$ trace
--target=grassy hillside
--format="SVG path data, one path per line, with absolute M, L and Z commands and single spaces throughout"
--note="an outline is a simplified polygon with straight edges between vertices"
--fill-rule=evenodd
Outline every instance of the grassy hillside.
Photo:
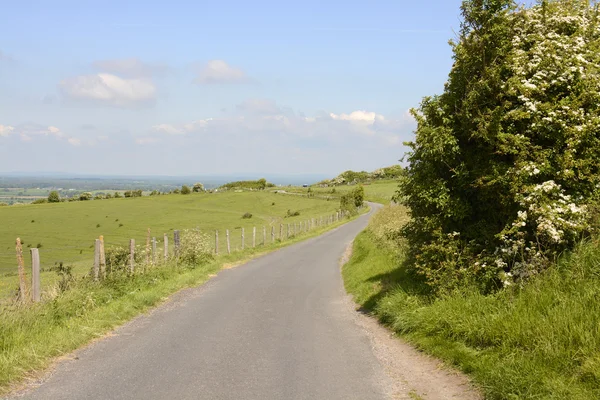
M 398 187 L 398 180 L 379 180 L 368 184 L 364 184 L 363 186 L 365 190 L 365 198 L 367 201 L 371 201 L 383 204 L 389 204 L 396 192 Z M 340 185 L 333 187 L 320 187 L 316 185 L 310 186 L 310 188 L 315 197 L 328 197 L 337 199 L 342 195 L 350 191 L 356 187 L 356 185 Z M 286 187 L 284 188 L 277 188 L 273 190 L 284 190 L 290 193 L 308 194 L 308 188 L 298 187 Z
M 215 230 L 220 230 L 220 250 L 225 250 L 225 229 L 230 229 L 232 250 L 241 247 L 241 227 L 245 228 L 247 245 L 251 244 L 252 227 L 257 226 L 257 242 L 262 241 L 262 227 L 266 226 L 270 238 L 270 227 L 275 225 L 278 236 L 280 223 L 293 223 L 316 217 L 330 214 L 338 208 L 340 203 L 319 198 L 309 198 L 264 192 L 223 193 L 156 196 L 150 197 L 36 205 L 0 207 L 0 219 L 2 226 L 0 233 L 0 299 L 16 288 L 17 282 L 16 274 L 15 239 L 20 236 L 26 247 L 40 247 L 42 268 L 47 269 L 59 261 L 74 265 L 76 272 L 81 274 L 88 270 L 92 263 L 94 239 L 103 234 L 107 245 L 127 245 L 130 238 L 134 238 L 138 244 L 146 243 L 146 229 L 150 228 L 161 246 L 164 232 L 172 238 L 173 230 L 198 228 L 213 235 Z M 301 212 L 297 217 L 285 218 L 288 209 Z M 253 214 L 251 219 L 243 219 L 242 215 L 247 212 Z M 29 252 L 25 249 L 25 260 L 29 266 Z
M 428 295 L 427 289 L 401 267 L 403 256 L 402 244 L 395 239 L 397 230 L 408 219 L 403 208 L 396 206 L 386 208 L 373 219 L 368 229 L 355 238 L 353 257 L 342 271 L 347 290 L 354 295 L 355 301 L 373 313 L 391 328 L 422 349 L 455 365 L 471 375 L 490 399 L 600 399 L 600 269 L 600 240 L 580 244 L 573 253 L 564 256 L 550 269 L 523 287 L 512 286 L 487 297 L 469 289 L 449 295 L 435 298 Z

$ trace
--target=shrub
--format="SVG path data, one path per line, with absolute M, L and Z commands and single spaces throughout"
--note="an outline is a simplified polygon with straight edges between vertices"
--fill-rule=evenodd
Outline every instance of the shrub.
M 8 204 L 4 202 L 0 202 L 0 207 L 7 206 L 8 206 Z
M 124 196 L 119 192 L 115 192 L 113 196 L 115 198 L 121 198 Z
M 203 184 L 201 183 L 195 183 L 193 186 L 193 192 L 203 192 L 205 189 Z
M 294 211 L 292 212 L 289 208 L 287 211 L 286 217 L 290 217 L 299 216 L 300 214 L 300 212 L 298 211 Z
M 104 197 L 105 199 L 109 199 L 113 198 L 113 195 L 111 193 L 107 193 L 107 195 L 106 193 Z
M 51 191 L 49 194 L 47 199 L 48 203 L 57 203 L 61 201 L 58 191 Z
M 248 219 L 252 218 L 252 214 L 248 212 L 244 213 L 246 214 L 243 214 L 242 218 L 244 219 Z
M 398 198 L 410 208 L 412 218 L 403 231 L 409 243 L 409 265 L 413 265 L 436 288 L 450 288 L 473 281 L 484 291 L 511 284 L 513 278 L 525 278 L 539 273 L 560 253 L 571 248 L 590 231 L 588 207 L 600 188 L 600 144 L 598 140 L 600 113 L 600 76 L 596 67 L 600 62 L 600 20 L 591 3 L 578 1 L 545 1 L 531 6 L 514 8 L 511 0 L 479 1 L 472 0 L 463 2 L 463 23 L 457 42 L 453 43 L 454 63 L 442 95 L 424 98 L 419 109 L 411 111 L 418 124 L 415 141 L 410 144 L 409 169 L 401 179 Z
M 38 199 L 34 200 L 31 204 L 44 204 L 48 202 L 48 200 L 46 199 Z
M 59 277 L 58 286 L 60 292 L 63 292 L 69 289 L 71 285 L 75 280 L 72 271 L 73 267 L 68 265 L 64 265 L 62 261 L 55 264 L 50 270 L 56 272 Z
M 211 237 L 197 230 L 185 230 L 181 232 L 181 237 L 179 253 L 179 260 L 189 266 L 197 266 L 209 262 L 214 259 Z
M 183 185 L 181 189 L 181 194 L 183 195 L 187 195 L 191 193 L 191 190 L 189 186 L 185 185 Z
M 89 192 L 85 192 L 81 194 L 80 193 L 79 200 L 82 201 L 87 201 L 92 199 L 92 194 Z

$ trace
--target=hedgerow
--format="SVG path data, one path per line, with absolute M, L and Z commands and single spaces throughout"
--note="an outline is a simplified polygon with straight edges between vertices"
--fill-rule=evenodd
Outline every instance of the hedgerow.
M 462 5 L 463 22 L 457 41 L 451 42 L 455 60 L 442 95 L 425 98 L 413 114 L 417 121 L 416 139 L 410 144 L 409 167 L 400 184 L 398 200 L 410 208 L 412 219 L 402 231 L 408 241 L 411 265 L 436 289 L 449 289 L 467 283 L 476 283 L 484 292 L 521 281 L 544 270 L 558 254 L 571 248 L 592 230 L 591 216 L 600 185 L 600 79 L 600 25 L 597 5 L 590 1 L 574 0 L 541 1 L 531 6 L 518 6 L 511 0 L 467 0 Z

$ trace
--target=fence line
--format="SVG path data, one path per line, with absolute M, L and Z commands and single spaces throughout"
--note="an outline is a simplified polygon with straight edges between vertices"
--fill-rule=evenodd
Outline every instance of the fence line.
M 19 281 L 19 300 L 26 301 L 30 299 L 34 302 L 39 302 L 42 298 L 40 276 L 41 269 L 40 258 L 46 251 L 50 252 L 54 249 L 42 250 L 35 248 L 31 248 L 31 291 L 28 291 L 26 280 L 25 262 L 23 256 L 23 248 L 21 240 L 16 238 L 16 253 Z M 279 222 L 279 235 L 276 235 L 276 226 L 271 223 L 271 236 L 270 244 L 286 241 L 316 229 L 336 223 L 349 214 L 343 211 L 338 211 L 333 214 L 293 222 L 285 224 Z M 151 231 L 149 227 L 146 232 L 145 254 L 139 253 L 136 265 L 136 242 L 134 238 L 129 239 L 129 247 L 126 261 L 124 266 L 129 274 L 142 273 L 149 267 L 158 265 L 157 239 L 151 235 Z M 114 260 L 110 260 L 110 267 L 107 271 L 106 244 L 103 235 L 93 241 L 94 253 L 89 275 L 96 282 L 106 279 L 108 275 L 114 272 Z M 173 250 L 172 255 L 176 260 L 180 257 L 181 239 L 179 230 L 173 230 Z M 169 245 L 169 236 L 165 233 L 163 237 L 163 262 L 167 262 L 171 256 Z M 226 235 L 227 254 L 232 254 L 232 247 L 230 229 L 225 229 Z M 215 230 L 214 254 L 219 255 L 219 230 Z M 246 250 L 245 235 L 245 227 L 241 227 L 241 251 Z M 252 249 L 257 247 L 256 235 L 257 227 L 252 226 Z M 262 246 L 267 246 L 267 227 L 263 226 L 263 235 Z

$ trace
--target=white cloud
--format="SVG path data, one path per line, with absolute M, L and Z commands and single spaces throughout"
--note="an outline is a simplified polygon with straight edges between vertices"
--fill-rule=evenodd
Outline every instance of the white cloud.
M 74 146 L 80 146 L 81 144 L 81 140 L 77 138 L 70 138 L 66 140 L 68 143 Z
M 64 96 L 71 99 L 94 101 L 103 104 L 120 107 L 133 107 L 143 105 L 153 104 L 156 99 L 156 88 L 152 81 L 145 79 L 127 79 L 106 73 L 98 73 L 100 74 L 78 76 L 66 79 L 60 82 L 59 87 Z
M 0 125 L 0 137 L 7 137 L 14 131 L 14 127 L 10 126 L 2 125 Z
M 67 135 L 61 130 L 54 126 L 44 126 L 36 124 L 23 124 L 15 127 L 3 125 L 0 125 L 0 137 L 7 137 L 13 134 L 18 135 L 22 141 L 29 142 L 33 141 L 35 137 L 44 136 L 49 137 L 53 137 L 59 140 L 65 140 L 70 144 L 76 146 L 81 145 L 81 140 Z
M 169 124 L 159 124 L 161 125 L 156 125 L 152 127 L 153 131 L 170 135 L 177 135 L 184 134 L 186 133 L 183 127 L 179 128 Z
M 246 83 L 250 81 L 249 77 L 241 69 L 230 66 L 224 60 L 211 60 L 201 68 L 197 77 L 193 82 L 200 84 L 214 84 L 237 83 Z
M 154 64 L 146 63 L 136 58 L 127 58 L 123 59 L 112 59 L 95 61 L 92 66 L 102 72 L 112 73 L 121 76 L 133 78 L 149 78 L 153 76 L 160 76 L 165 74 L 169 69 L 167 65 L 163 64 Z
M 326 113 L 319 116 L 308 117 L 289 110 L 284 111 L 272 101 L 255 99 L 247 101 L 236 107 L 240 114 L 217 118 L 202 119 L 182 124 L 160 124 L 152 127 L 154 132 L 171 135 L 183 135 L 187 134 L 226 137 L 237 137 L 257 135 L 274 135 L 280 138 L 287 138 L 291 140 L 315 140 L 321 142 L 333 142 L 340 143 L 346 140 L 360 139 L 371 140 L 389 146 L 401 146 L 403 141 L 408 140 L 414 127 L 414 120 L 407 113 L 400 116 L 387 118 L 373 111 L 358 110 L 348 113 Z

